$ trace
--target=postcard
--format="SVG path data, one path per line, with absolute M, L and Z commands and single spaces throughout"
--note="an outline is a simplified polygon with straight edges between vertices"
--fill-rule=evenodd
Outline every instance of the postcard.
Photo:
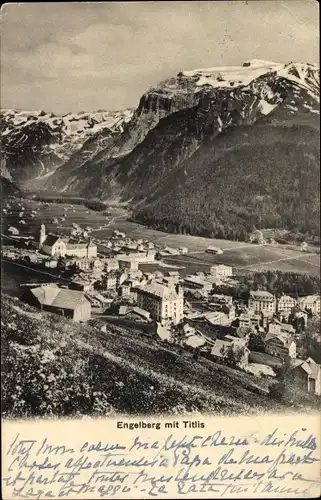
M 320 496 L 321 473 L 320 190 L 320 91 L 318 3 L 312 0 L 258 1 L 6 3 L 1 9 L 1 186 L 2 491 L 4 499 L 78 499 L 314 498 Z

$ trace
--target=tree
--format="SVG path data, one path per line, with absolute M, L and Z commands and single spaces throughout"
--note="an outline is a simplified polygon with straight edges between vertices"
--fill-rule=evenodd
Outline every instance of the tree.
M 236 348 L 232 346 L 228 348 L 227 356 L 226 354 L 225 360 L 227 365 L 234 368 L 238 367 L 244 358 L 245 354 L 245 347 L 238 347 Z
M 265 343 L 264 338 L 265 336 L 263 332 L 259 332 L 255 333 L 250 334 L 248 347 L 250 351 L 265 352 Z
M 284 383 L 285 382 L 276 382 L 278 383 L 274 383 L 269 386 L 269 395 L 274 399 L 278 401 L 283 401 L 285 397 L 286 393 L 286 387 Z

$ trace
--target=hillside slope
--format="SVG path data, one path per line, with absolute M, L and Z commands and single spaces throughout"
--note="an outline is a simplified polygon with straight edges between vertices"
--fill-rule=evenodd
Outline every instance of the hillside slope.
M 85 325 L 78 325 L 58 316 L 40 312 L 10 297 L 2 296 L 2 413 L 6 417 L 58 415 L 126 413 L 131 414 L 176 414 L 194 411 L 222 414 L 259 413 L 265 411 L 284 411 L 284 407 L 270 400 L 266 392 L 267 382 L 203 359 L 193 361 L 191 354 L 167 349 L 152 338 L 144 337 L 139 330 L 114 327 L 106 334 Z

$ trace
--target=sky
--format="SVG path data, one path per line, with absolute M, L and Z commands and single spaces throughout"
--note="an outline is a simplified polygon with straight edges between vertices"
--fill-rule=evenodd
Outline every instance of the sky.
M 240 1 L 220 1 L 186 2 L 182 1 L 81 3 L 21 3 L 4 5 L 1 11 L 1 107 L 19 109 L 41 109 L 61 114 L 75 111 L 114 110 L 136 107 L 142 94 L 160 81 L 174 75 L 183 70 L 217 66 L 240 65 L 248 59 L 261 59 L 285 63 L 293 61 L 319 63 L 319 22 L 318 4 L 316 0 L 256 0 Z

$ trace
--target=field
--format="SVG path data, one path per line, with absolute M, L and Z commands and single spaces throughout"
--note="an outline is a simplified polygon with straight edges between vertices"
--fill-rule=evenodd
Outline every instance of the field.
M 25 214 L 23 218 L 27 225 L 19 225 L 19 212 L 22 207 L 16 206 L 12 214 L 3 216 L 2 227 L 5 233 L 10 224 L 18 227 L 21 233 L 37 235 L 41 223 L 45 223 L 48 231 L 56 232 L 67 235 L 74 222 L 83 227 L 90 226 L 93 230 L 93 237 L 98 243 L 109 237 L 115 229 L 125 232 L 128 237 L 146 239 L 162 246 L 168 245 L 174 247 L 187 246 L 188 254 L 181 255 L 164 258 L 164 262 L 181 269 L 182 276 L 199 271 L 207 271 L 209 266 L 218 263 L 230 265 L 234 267 L 236 274 L 267 269 L 305 273 L 320 276 L 320 260 L 319 249 L 315 247 L 309 247 L 308 252 L 301 252 L 298 246 L 292 245 L 269 245 L 261 246 L 248 243 L 205 238 L 187 235 L 170 234 L 148 228 L 137 223 L 126 220 L 126 214 L 123 209 L 112 207 L 110 216 L 89 209 L 82 205 L 73 205 L 57 203 L 48 203 L 31 200 L 22 200 L 22 204 L 25 208 Z M 215 255 L 204 252 L 210 245 L 221 247 L 225 253 L 219 255 Z M 106 249 L 100 244 L 99 252 L 104 253 Z M 35 216 L 31 218 L 31 210 L 36 210 Z M 59 220 L 66 214 L 66 221 Z M 53 223 L 54 219 L 58 219 L 58 223 Z

